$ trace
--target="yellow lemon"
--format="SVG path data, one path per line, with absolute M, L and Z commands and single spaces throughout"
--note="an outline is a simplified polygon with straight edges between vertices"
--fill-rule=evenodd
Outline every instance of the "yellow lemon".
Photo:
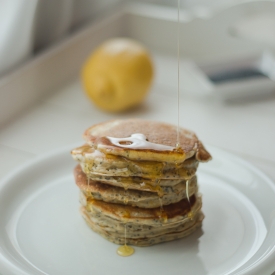
M 107 41 L 95 50 L 84 65 L 82 72 L 82 80 L 86 94 L 98 107 L 106 111 L 115 112 L 123 111 L 135 106 L 142 102 L 149 90 L 153 79 L 153 67 L 151 59 L 146 49 L 140 44 L 134 40 L 123 38 L 118 38 Z

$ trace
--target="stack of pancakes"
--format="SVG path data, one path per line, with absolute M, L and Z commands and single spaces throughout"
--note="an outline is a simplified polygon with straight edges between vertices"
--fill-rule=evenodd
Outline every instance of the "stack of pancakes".
M 76 183 L 80 189 L 81 212 L 87 223 L 93 230 L 112 242 L 119 244 L 128 244 L 140 246 L 147 246 L 184 237 L 188 235 L 201 225 L 204 217 L 201 211 L 202 203 L 198 190 L 196 172 L 199 162 L 204 162 L 210 160 L 211 156 L 205 149 L 194 133 L 180 128 L 179 139 L 180 147 L 175 147 L 177 140 L 177 127 L 164 123 L 135 119 L 127 120 L 115 120 L 95 125 L 85 131 L 84 136 L 86 142 L 84 146 L 74 149 L 71 153 L 73 157 L 80 164 L 74 170 Z

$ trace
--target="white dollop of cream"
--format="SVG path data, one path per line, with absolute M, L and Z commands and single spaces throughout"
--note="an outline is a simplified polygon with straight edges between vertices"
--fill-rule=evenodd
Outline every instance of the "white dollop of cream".
M 131 137 L 124 138 L 120 138 L 106 137 L 113 145 L 124 148 L 139 149 L 151 149 L 161 151 L 171 151 L 175 150 L 175 147 L 159 144 L 154 143 L 147 141 L 145 135 L 138 133 L 134 134 L 132 134 Z

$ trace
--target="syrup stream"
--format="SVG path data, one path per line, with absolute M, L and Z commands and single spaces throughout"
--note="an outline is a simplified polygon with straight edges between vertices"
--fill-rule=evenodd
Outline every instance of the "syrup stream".
M 191 205 L 189 195 L 189 180 L 187 180 L 186 183 L 186 196 L 189 203 L 190 211 L 187 215 L 190 220 L 193 220 L 193 216 L 194 216 Z
M 189 203 L 190 206 L 189 192 L 189 180 L 186 180 L 186 196 Z
M 180 0 L 178 0 L 178 10 L 177 19 L 178 23 L 177 38 L 177 48 L 178 70 L 178 76 L 177 99 L 177 110 L 178 114 L 177 127 L 177 141 L 176 148 L 180 148 L 180 136 L 179 125 L 179 121 L 180 113 L 179 115 L 180 104 L 179 100 L 180 94 L 179 96 L 180 90 Z
M 163 150 L 170 150 L 173 148 L 166 146 L 166 147 L 154 144 L 149 144 L 144 135 L 140 134 L 134 134 L 129 138 L 119 139 L 110 137 L 106 137 L 114 144 L 114 143 L 118 146 L 132 148 L 130 147 L 146 148 L 150 145 L 161 147 L 154 149 Z M 177 19 L 178 23 L 177 34 L 177 57 L 178 61 L 177 66 L 178 73 L 177 90 L 177 116 L 178 114 L 177 123 L 177 137 L 176 148 L 179 149 L 181 148 L 180 143 L 180 126 L 179 128 L 180 120 L 180 0 L 178 0 L 178 8 Z M 125 224 L 124 245 L 119 247 L 117 250 L 118 255 L 123 256 L 129 256 L 134 253 L 134 249 L 127 245 L 126 239 L 127 229 L 126 222 Z M 159 218 L 165 223 L 167 222 L 167 217 L 165 212 L 164 212 L 162 199 L 158 191 L 160 206 L 160 214 Z M 187 179 L 186 184 L 186 196 L 188 200 L 190 207 L 190 211 L 187 216 L 191 221 L 193 218 L 193 212 L 191 209 L 191 205 L 189 195 L 189 182 Z M 127 191 L 124 185 L 125 191 L 125 195 L 124 204 L 128 204 Z

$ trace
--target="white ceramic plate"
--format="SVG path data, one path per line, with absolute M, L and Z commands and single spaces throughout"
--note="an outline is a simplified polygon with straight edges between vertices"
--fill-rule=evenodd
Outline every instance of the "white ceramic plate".
M 187 274 L 198 275 L 253 274 L 270 275 L 275 269 L 275 186 L 273 182 L 251 165 L 233 155 L 213 147 L 208 147 L 213 156 L 213 160 L 208 164 L 201 164 L 198 172 L 201 193 L 203 194 L 203 210 L 206 217 L 203 223 L 203 228 L 187 238 L 146 248 L 136 248 L 135 254 L 127 258 L 120 257 L 116 253 L 117 245 L 110 243 L 89 229 L 79 214 L 78 191 L 74 183 L 72 172 L 75 163 L 71 158 L 69 152 L 72 146 L 38 158 L 10 174 L 7 178 L 0 183 L 0 273 L 22 275 L 39 274 L 62 275 L 110 274 L 114 275 L 129 274 L 133 275 L 142 274 Z

